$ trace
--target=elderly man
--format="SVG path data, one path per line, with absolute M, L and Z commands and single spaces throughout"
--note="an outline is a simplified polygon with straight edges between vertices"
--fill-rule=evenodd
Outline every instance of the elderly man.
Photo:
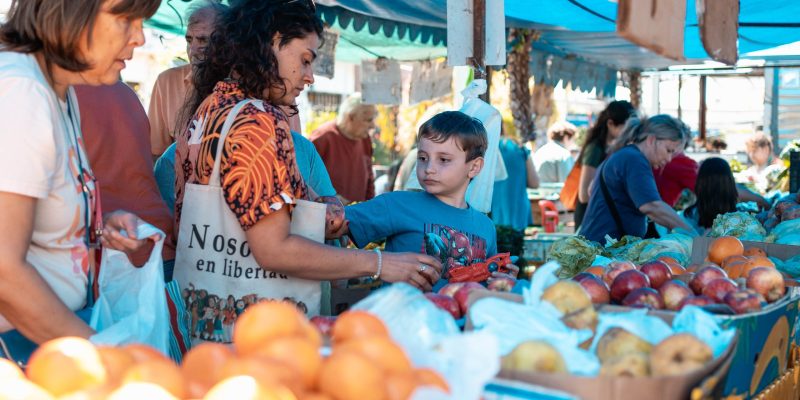
M 185 65 L 169 69 L 163 72 L 158 76 L 153 89 L 149 106 L 148 118 L 150 125 L 150 135 L 151 151 L 154 161 L 160 156 L 174 140 L 174 131 L 187 93 L 191 88 L 191 81 L 192 67 L 202 60 L 204 51 L 210 36 L 213 31 L 216 18 L 225 6 L 213 1 L 207 1 L 192 10 L 189 16 L 187 29 L 185 37 L 187 45 L 187 53 L 190 63 Z
M 372 160 L 373 151 L 370 133 L 375 127 L 375 119 L 378 112 L 374 106 L 363 103 L 360 93 L 355 93 L 344 100 L 339 109 L 336 120 L 322 125 L 312 133 L 311 140 L 322 158 L 329 173 L 335 189 L 345 204 L 355 201 L 364 201 L 373 198 L 375 194 Z

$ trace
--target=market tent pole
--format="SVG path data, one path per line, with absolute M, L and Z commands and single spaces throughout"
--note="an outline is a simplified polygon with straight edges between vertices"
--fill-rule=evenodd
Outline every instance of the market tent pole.
M 474 69 L 474 79 L 487 79 L 487 91 L 479 97 L 488 103 L 489 101 L 490 86 L 489 75 L 486 70 L 485 61 L 485 28 L 486 20 L 485 16 L 486 8 L 485 0 L 473 0 L 473 54 L 472 61 Z
M 700 100 L 699 113 L 699 139 L 704 143 L 706 139 L 706 116 L 707 112 L 706 95 L 706 85 L 707 75 L 701 75 L 699 87 L 700 93 L 699 102 Z

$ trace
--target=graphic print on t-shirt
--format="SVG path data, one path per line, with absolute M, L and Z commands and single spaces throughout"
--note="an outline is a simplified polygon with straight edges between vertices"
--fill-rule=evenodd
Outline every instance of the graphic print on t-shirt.
M 435 257 L 441 261 L 443 268 L 442 278 L 449 279 L 449 270 L 454 267 L 470 265 L 477 262 L 481 262 L 486 259 L 487 249 L 487 242 L 485 238 L 469 233 L 456 230 L 448 226 L 436 224 L 424 224 L 424 238 L 423 249 L 426 254 Z

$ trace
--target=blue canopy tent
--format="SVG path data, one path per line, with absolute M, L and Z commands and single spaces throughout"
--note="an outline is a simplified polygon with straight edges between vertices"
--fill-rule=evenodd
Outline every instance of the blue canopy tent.
M 617 3 L 607 0 L 504 0 L 507 28 L 531 28 L 540 32 L 539 39 L 534 43 L 531 67 L 533 75 L 554 84 L 560 80 L 585 89 L 594 87 L 606 92 L 615 85 L 616 70 L 658 70 L 677 64 L 694 63 L 709 59 L 700 41 L 694 0 L 687 0 L 687 11 L 684 50 L 686 60 L 680 62 L 665 58 L 631 43 L 615 35 Z M 324 21 L 341 34 L 336 59 L 352 61 L 380 56 L 401 60 L 424 59 L 446 55 L 446 0 L 317 0 L 318 12 Z M 762 51 L 800 40 L 800 0 L 740 0 L 739 54 Z M 185 30 L 182 17 L 192 0 L 164 0 L 157 14 L 147 22 L 148 26 L 177 33 Z M 486 0 L 489 5 L 498 0 Z

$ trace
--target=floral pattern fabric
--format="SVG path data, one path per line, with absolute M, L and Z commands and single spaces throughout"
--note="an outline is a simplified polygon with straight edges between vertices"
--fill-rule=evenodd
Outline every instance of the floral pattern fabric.
M 266 103 L 254 102 L 242 108 L 236 117 L 225 141 L 220 160 L 220 180 L 228 206 L 235 214 L 243 230 L 247 230 L 270 213 L 281 209 L 284 205 L 292 207 L 296 199 L 307 199 L 307 189 L 297 167 L 294 148 L 287 118 L 279 108 Z M 208 184 L 213 167 L 222 127 L 229 113 L 235 105 L 246 97 L 235 81 L 218 82 L 211 94 L 199 106 L 188 129 L 176 137 L 176 201 L 175 206 L 176 230 L 180 225 L 181 212 L 183 204 L 184 187 L 187 183 Z

